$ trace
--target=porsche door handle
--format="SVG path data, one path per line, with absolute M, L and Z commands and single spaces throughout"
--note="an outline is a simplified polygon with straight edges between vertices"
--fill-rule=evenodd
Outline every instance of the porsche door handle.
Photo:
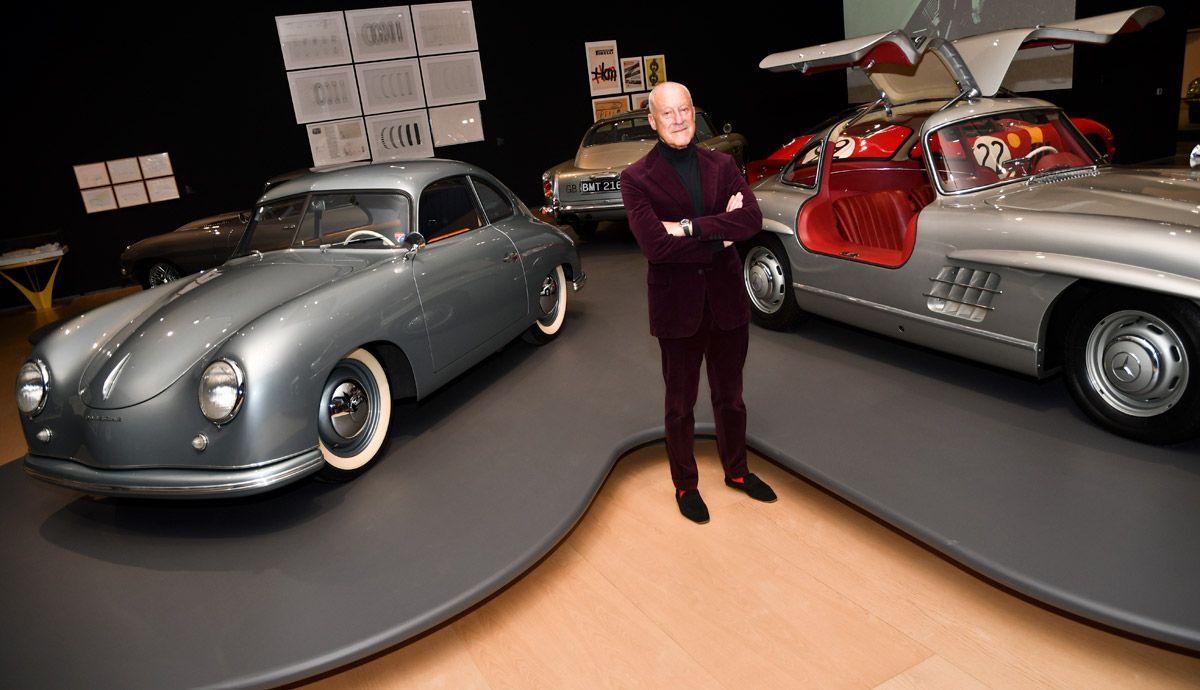
M 506 263 L 510 263 L 515 262 L 519 260 L 519 253 L 515 252 L 510 252 L 504 256 L 503 261 Z

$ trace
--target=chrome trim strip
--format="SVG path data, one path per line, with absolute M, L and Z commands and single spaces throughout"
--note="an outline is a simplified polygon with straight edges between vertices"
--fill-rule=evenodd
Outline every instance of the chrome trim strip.
M 316 470 L 325 462 L 318 448 L 312 449 L 295 457 L 302 462 L 279 473 L 243 480 L 224 483 L 201 484 L 190 486 L 170 486 L 143 484 L 122 485 L 65 478 L 39 471 L 24 463 L 24 471 L 30 476 L 50 483 L 89 493 L 119 496 L 209 496 L 262 490 L 294 479 Z M 121 470 L 112 472 L 127 472 Z
M 793 283 L 793 287 L 808 292 L 871 308 L 891 314 L 904 317 L 930 325 L 938 326 L 991 340 L 1037 353 L 1037 347 L 1036 343 L 975 328 L 961 324 L 944 321 L 933 317 L 917 314 L 900 309 L 852 297 L 799 283 Z
M 624 209 L 623 203 L 619 198 L 618 200 L 597 204 L 564 204 L 558 209 L 562 212 L 568 212 L 609 210 Z
M 931 281 L 956 287 L 961 287 L 967 289 L 974 289 L 999 295 L 999 294 L 1003 294 L 1003 291 L 995 289 L 956 282 L 934 277 L 930 277 Z

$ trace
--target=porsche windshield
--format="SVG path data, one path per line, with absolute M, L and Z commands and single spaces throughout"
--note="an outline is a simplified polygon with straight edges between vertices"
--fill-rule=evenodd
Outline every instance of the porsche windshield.
M 1014 112 L 996 113 L 950 124 L 930 133 L 927 145 L 933 172 L 944 192 L 962 192 L 1030 178 L 1048 172 L 1098 165 L 1095 153 L 1061 111 L 1044 109 Z
M 278 249 L 326 246 L 352 246 L 356 248 L 388 248 L 400 244 L 410 227 L 410 204 L 407 197 L 398 193 L 331 192 L 273 201 L 258 207 L 235 253 L 237 257 L 255 251 L 265 252 Z

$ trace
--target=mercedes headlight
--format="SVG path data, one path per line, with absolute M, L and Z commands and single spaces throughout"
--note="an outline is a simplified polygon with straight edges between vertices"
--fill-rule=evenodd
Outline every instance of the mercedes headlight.
M 243 398 L 244 376 L 240 368 L 230 360 L 217 360 L 206 368 L 201 378 L 199 389 L 199 402 L 202 412 L 207 419 L 218 425 L 231 421 L 237 413 Z
M 16 390 L 17 406 L 20 412 L 26 416 L 33 417 L 39 414 L 45 406 L 49 384 L 49 373 L 45 365 L 41 360 L 26 362 L 19 371 L 16 382 Z

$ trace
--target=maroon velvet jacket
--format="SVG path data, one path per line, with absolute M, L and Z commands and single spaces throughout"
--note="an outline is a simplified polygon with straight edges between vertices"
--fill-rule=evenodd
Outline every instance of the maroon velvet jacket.
M 722 240 L 741 241 L 749 239 L 761 229 L 762 215 L 756 200 L 730 155 L 697 147 L 697 164 L 703 195 L 704 213 L 695 217 L 692 201 L 677 173 L 656 148 L 621 173 L 621 190 L 630 228 L 649 264 L 647 276 L 651 335 L 661 338 L 689 337 L 698 331 L 706 294 L 718 329 L 728 330 L 747 324 L 750 319 L 749 303 L 743 283 L 741 262 L 735 247 L 719 249 Z M 687 217 L 693 221 L 694 237 L 673 237 L 666 233 L 661 221 L 677 222 Z M 743 194 L 742 208 L 725 213 L 729 198 L 738 191 Z

